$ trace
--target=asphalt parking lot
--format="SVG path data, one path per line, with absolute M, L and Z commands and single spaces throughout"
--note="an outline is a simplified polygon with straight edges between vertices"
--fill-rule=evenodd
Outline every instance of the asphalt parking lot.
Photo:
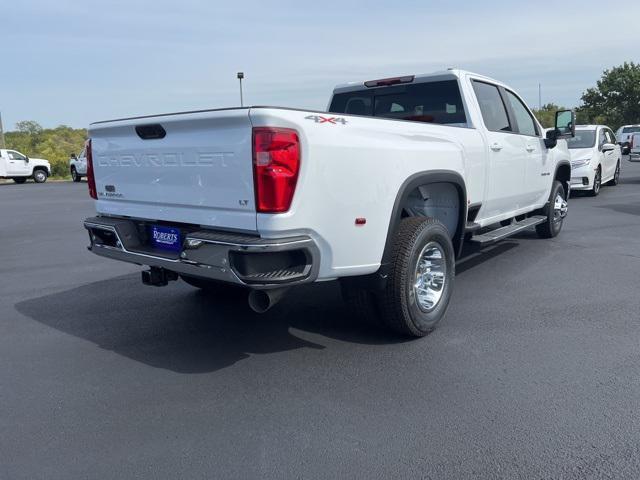
M 335 283 L 299 290 L 263 316 L 255 315 L 236 299 L 210 297 L 181 282 L 160 289 L 140 284 L 139 268 L 95 257 L 86 250 L 87 236 L 80 222 L 94 211 L 84 183 L 0 185 L 0 478 L 368 478 L 640 478 L 640 165 L 624 161 L 620 186 L 603 188 L 599 198 L 573 197 L 562 234 L 551 242 L 526 233 L 478 252 L 468 250 L 458 265 L 457 285 L 448 315 L 435 332 L 422 340 L 402 341 L 349 319 Z

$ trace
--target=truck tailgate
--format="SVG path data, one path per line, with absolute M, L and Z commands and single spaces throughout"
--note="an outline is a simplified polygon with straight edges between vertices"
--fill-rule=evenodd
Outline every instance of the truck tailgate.
M 252 129 L 247 109 L 228 109 L 215 111 L 186 113 L 98 123 L 91 126 L 89 133 L 92 143 L 93 162 L 98 198 L 96 205 L 98 213 L 146 219 L 186 223 L 237 230 L 256 231 L 256 215 L 252 163 Z

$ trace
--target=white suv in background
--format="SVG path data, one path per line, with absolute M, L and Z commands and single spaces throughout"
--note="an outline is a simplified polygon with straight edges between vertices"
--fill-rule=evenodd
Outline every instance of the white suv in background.
M 594 196 L 598 195 L 602 184 L 617 185 L 619 180 L 621 160 L 621 148 L 616 142 L 616 138 L 612 131 L 609 127 L 601 125 L 587 125 L 583 126 L 577 125 L 575 137 L 567 139 L 571 160 L 572 171 L 571 176 L 571 190 L 583 190 Z
M 76 156 L 73 152 L 69 160 L 70 167 L 70 171 L 72 178 L 74 182 L 80 182 L 82 177 L 86 175 L 87 171 L 86 150 L 84 147 L 80 154 Z

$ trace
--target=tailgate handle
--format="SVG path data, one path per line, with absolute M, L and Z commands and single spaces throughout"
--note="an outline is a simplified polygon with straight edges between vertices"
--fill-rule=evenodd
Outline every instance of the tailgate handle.
M 139 125 L 135 127 L 135 131 L 140 138 L 144 140 L 157 139 L 161 139 L 166 136 L 166 132 L 162 125 L 158 124 L 151 124 L 147 125 Z

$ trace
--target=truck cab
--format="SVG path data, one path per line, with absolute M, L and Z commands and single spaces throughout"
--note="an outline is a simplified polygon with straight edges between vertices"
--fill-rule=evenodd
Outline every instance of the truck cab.
M 0 149 L 0 178 L 6 178 L 13 179 L 15 183 L 25 183 L 28 178 L 33 178 L 36 183 L 44 183 L 51 174 L 51 166 L 48 160 L 36 158 L 31 158 L 24 154 L 16 150 L 8 149 Z

